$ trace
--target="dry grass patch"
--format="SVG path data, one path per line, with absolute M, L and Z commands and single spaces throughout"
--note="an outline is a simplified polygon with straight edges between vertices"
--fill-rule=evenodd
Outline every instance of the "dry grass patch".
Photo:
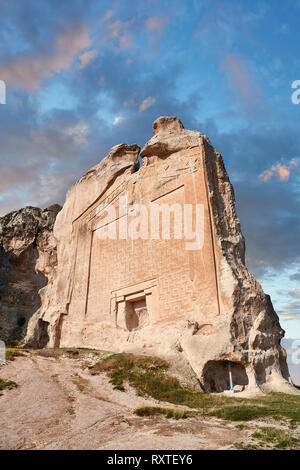
M 25 355 L 24 352 L 28 351 L 16 348 L 6 348 L 5 353 L 6 351 L 6 361 L 12 361 L 17 357 L 21 357 Z
M 251 436 L 259 441 L 260 445 L 269 444 L 278 449 L 292 449 L 299 446 L 299 440 L 295 438 L 289 433 L 277 428 L 271 427 L 262 427 Z
M 177 420 L 182 419 L 186 419 L 192 415 L 190 414 L 185 411 L 167 408 L 146 406 L 136 409 L 134 413 L 138 416 L 141 417 L 151 417 L 159 415 L 162 415 L 169 419 L 175 419 Z

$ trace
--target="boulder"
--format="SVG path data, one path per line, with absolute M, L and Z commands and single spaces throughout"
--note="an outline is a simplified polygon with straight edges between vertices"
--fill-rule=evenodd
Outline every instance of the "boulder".
M 24 335 L 29 318 L 41 304 L 39 290 L 47 284 L 48 277 L 56 265 L 56 243 L 53 236 L 53 227 L 56 216 L 62 207 L 58 205 L 54 205 L 43 210 L 35 207 L 27 207 L 10 213 L 0 218 L 0 339 L 8 345 L 15 345 Z

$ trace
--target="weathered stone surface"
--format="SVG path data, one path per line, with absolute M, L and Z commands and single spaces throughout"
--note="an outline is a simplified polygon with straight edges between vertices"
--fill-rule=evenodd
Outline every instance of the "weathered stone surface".
M 23 336 L 28 319 L 40 305 L 39 289 L 45 286 L 49 275 L 56 265 L 56 244 L 52 232 L 55 218 L 62 206 L 55 205 L 43 210 L 33 207 L 26 207 L 0 218 L 0 338 L 9 344 L 17 342 Z
M 199 131 L 192 131 L 184 129 L 183 125 L 179 119 L 175 117 L 160 117 L 153 123 L 153 130 L 154 136 L 146 143 L 141 152 L 141 157 L 160 156 L 167 156 L 178 151 L 199 146 L 200 140 L 204 138 L 208 141 L 207 137 Z
M 75 346 L 148 353 L 165 356 L 183 355 L 196 373 L 204 390 L 220 392 L 229 388 L 229 363 L 232 371 L 233 385 L 244 386 L 247 391 L 263 386 L 276 390 L 292 391 L 284 349 L 279 345 L 284 333 L 269 298 L 245 265 L 245 245 L 235 207 L 234 194 L 220 154 L 214 149 L 205 135 L 199 132 L 186 130 L 177 118 L 162 117 L 154 122 L 154 135 L 141 151 L 143 165 L 137 172 L 139 147 L 122 144 L 113 148 L 108 156 L 92 169 L 68 191 L 66 202 L 55 223 L 54 234 L 58 242 L 58 268 L 51 275 L 38 316 L 31 321 L 28 330 L 28 341 L 35 337 L 37 320 L 48 326 L 49 346 L 64 347 Z M 158 239 L 145 236 L 136 222 L 136 204 L 141 204 L 151 213 L 152 207 L 177 204 L 183 211 L 187 204 L 194 209 L 198 203 L 203 209 L 203 244 L 187 250 L 187 239 L 175 237 L 175 227 L 170 231 L 170 239 L 164 238 L 161 231 L 162 218 L 159 222 L 160 234 Z M 104 234 L 118 229 L 125 219 L 134 233 L 139 232 L 141 238 L 125 237 L 116 239 L 104 238 Z
M 235 385 L 233 388 L 233 392 L 236 393 L 238 393 L 243 392 L 245 387 L 243 386 L 245 385 Z

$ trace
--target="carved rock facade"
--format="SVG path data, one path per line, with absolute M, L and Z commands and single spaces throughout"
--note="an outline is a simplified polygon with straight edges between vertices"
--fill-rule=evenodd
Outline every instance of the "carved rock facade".
M 58 266 L 49 282 L 38 317 L 29 324 L 28 338 L 34 338 L 37 320 L 47 325 L 48 347 L 87 347 L 111 350 L 142 352 L 167 356 L 183 355 L 197 375 L 204 390 L 220 392 L 234 386 L 251 390 L 263 385 L 275 390 L 289 390 L 289 376 L 284 349 L 279 345 L 284 333 L 269 298 L 245 265 L 245 244 L 235 209 L 234 193 L 219 152 L 215 150 L 206 136 L 199 132 L 186 130 L 176 117 L 161 117 L 153 124 L 154 135 L 140 153 L 143 163 L 140 169 L 138 158 L 140 150 L 138 146 L 122 144 L 112 148 L 108 156 L 88 172 L 68 190 L 65 204 L 55 223 L 54 234 L 58 242 Z M 190 236 L 180 236 L 180 228 L 192 221 L 191 231 L 195 230 L 197 206 L 202 223 L 201 233 L 193 246 Z M 170 216 L 170 232 L 166 233 L 163 218 Z M 154 213 L 166 211 L 153 221 Z M 156 227 L 151 236 L 154 222 Z

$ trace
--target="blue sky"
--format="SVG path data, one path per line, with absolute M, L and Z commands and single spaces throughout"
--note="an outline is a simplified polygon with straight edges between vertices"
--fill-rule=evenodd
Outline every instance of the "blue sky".
M 238 0 L 142 0 L 102 1 L 20 0 L 16 2 L 0 0 L 0 77 L 7 85 L 6 105 L 0 105 L 0 215 L 26 205 L 46 206 L 64 200 L 66 189 L 90 167 L 100 161 L 112 145 L 122 142 L 142 144 L 150 138 L 152 122 L 160 115 L 177 115 L 187 128 L 199 130 L 207 134 L 213 144 L 222 154 L 235 191 L 238 212 L 246 239 L 248 265 L 271 296 L 288 338 L 300 338 L 300 222 L 299 213 L 300 185 L 300 106 L 292 103 L 292 82 L 300 78 L 299 30 L 300 0 Z

